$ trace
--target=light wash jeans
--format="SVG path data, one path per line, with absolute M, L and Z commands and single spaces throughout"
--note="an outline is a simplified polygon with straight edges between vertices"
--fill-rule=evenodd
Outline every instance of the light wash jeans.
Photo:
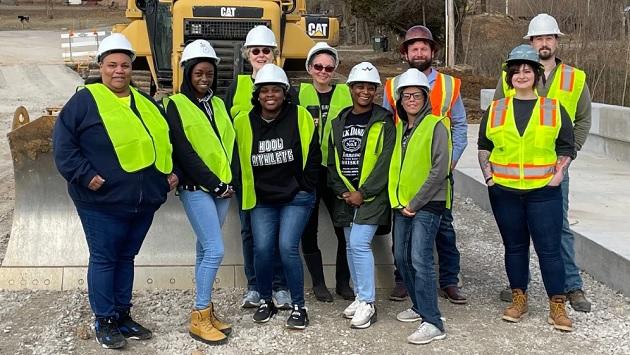
M 195 309 L 201 310 L 208 307 L 212 298 L 212 287 L 224 255 L 224 247 L 221 229 L 227 213 L 230 199 L 221 199 L 203 191 L 189 191 L 180 189 L 179 194 L 186 213 L 197 239 L 196 246 L 195 281 L 196 292 Z
M 566 278 L 564 291 L 567 292 L 583 289 L 583 283 L 579 271 L 580 271 L 575 261 L 574 240 L 573 232 L 571 231 L 568 219 L 569 201 L 569 175 L 567 171 L 561 184 L 563 205 L 563 221 L 561 239 L 561 253 L 564 265 Z
M 394 230 L 396 234 L 394 239 L 395 261 L 404 281 L 412 302 L 412 308 L 416 313 L 421 315 L 424 322 L 428 322 L 443 331 L 444 329 L 440 311 L 438 307 L 438 299 L 436 287 L 436 275 L 434 267 L 434 260 L 433 249 L 440 224 L 441 216 L 428 212 L 419 210 L 414 217 L 405 217 L 398 211 L 394 211 Z
M 370 303 L 375 302 L 375 270 L 373 253 L 371 247 L 371 243 L 377 229 L 378 225 L 358 224 L 354 223 L 349 227 L 345 227 L 344 232 L 346 243 L 346 251 L 348 263 L 355 293 L 360 301 Z

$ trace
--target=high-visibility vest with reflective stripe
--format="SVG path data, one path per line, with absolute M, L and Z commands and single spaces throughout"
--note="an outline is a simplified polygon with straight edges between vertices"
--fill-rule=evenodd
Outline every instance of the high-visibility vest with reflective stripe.
M 572 123 L 575 119 L 575 116 L 579 99 L 580 98 L 586 82 L 586 75 L 584 71 L 565 64 L 560 64 L 557 68 L 554 75 L 554 78 L 545 97 L 559 100 L 562 105 L 570 116 Z M 504 97 L 509 97 L 514 96 L 515 90 L 508 87 L 505 80 L 507 74 L 504 70 L 502 73 L 502 85 Z
M 345 84 L 336 84 L 329 106 L 326 122 L 322 125 L 321 118 L 318 128 L 322 158 L 322 165 L 327 166 L 328 146 L 329 138 L 332 126 L 331 121 L 338 115 L 341 110 L 352 105 L 352 100 L 348 86 Z M 320 106 L 319 98 L 317 92 L 312 84 L 308 83 L 302 83 L 300 86 L 299 96 L 300 106 L 306 107 L 309 106 Z
M 505 187 L 524 190 L 539 188 L 545 186 L 554 176 L 557 157 L 555 150 L 555 143 L 562 125 L 559 100 L 539 97 L 533 110 L 527 126 L 521 138 L 515 122 L 512 97 L 493 101 L 490 107 L 486 129 L 486 137 L 493 142 L 494 147 L 489 158 L 492 169 L 494 182 Z
M 253 134 L 251 125 L 249 112 L 241 112 L 234 120 L 234 128 L 236 133 L 237 151 L 239 155 L 239 159 L 241 171 L 242 200 L 241 205 L 243 210 L 248 210 L 256 207 L 256 195 L 254 183 L 254 176 L 251 158 L 253 145 Z M 302 167 L 304 170 L 309 154 L 309 149 L 315 130 L 315 126 L 312 117 L 305 108 L 297 105 L 297 120 L 301 146 L 302 160 Z
M 412 136 L 408 138 L 406 150 L 403 155 L 402 142 L 402 137 L 405 124 L 401 120 L 396 126 L 396 141 L 389 170 L 388 192 L 390 201 L 392 208 L 402 208 L 408 206 L 409 202 L 414 198 L 428 178 L 432 165 L 432 143 L 434 132 L 436 125 L 444 124 L 444 117 L 437 116 L 431 114 L 423 118 L 418 127 L 414 129 Z M 451 209 L 451 184 L 446 179 L 447 189 L 447 195 L 445 199 L 446 207 Z M 450 162 L 452 153 L 452 141 L 449 132 L 448 137 L 449 162 Z
M 232 105 L 230 109 L 230 116 L 234 119 L 241 112 L 249 112 L 253 107 L 251 102 L 254 89 L 254 83 L 251 75 L 237 75 L 237 84 L 236 89 L 233 96 Z
M 231 161 L 235 138 L 235 133 L 223 101 L 214 95 L 211 99 L 213 111 L 213 117 L 218 133 L 218 137 L 205 113 L 196 105 L 192 102 L 183 94 L 179 93 L 170 97 L 176 106 L 180 117 L 185 135 L 196 153 L 212 173 L 216 175 L 222 182 L 230 183 L 232 179 L 231 166 Z
M 105 129 L 111 141 L 122 169 L 127 172 L 135 172 L 155 164 L 156 169 L 165 174 L 171 173 L 173 167 L 172 156 L 172 147 L 169 137 L 169 127 L 160 110 L 150 101 L 130 86 L 130 91 L 140 117 L 136 115 L 129 105 L 124 104 L 116 95 L 103 84 L 97 83 L 86 85 L 85 88 L 89 90 L 95 101 Z
M 457 78 L 436 71 L 436 78 L 430 92 L 430 101 L 433 115 L 440 116 L 446 116 L 448 120 L 444 122 L 450 130 L 450 120 L 452 108 L 460 95 L 461 80 Z M 394 112 L 395 122 L 398 122 L 396 107 L 396 102 L 399 96 L 396 89 L 400 75 L 386 81 L 385 88 L 385 96 Z
M 358 186 L 359 188 L 364 184 L 365 180 L 369 177 L 377 162 L 383 149 L 384 133 L 384 121 L 378 121 L 373 123 L 367 128 L 368 132 L 362 137 L 362 146 L 363 144 L 363 140 L 366 140 L 365 147 L 361 154 L 361 168 L 359 174 L 359 181 Z M 340 178 L 348 190 L 352 192 L 356 191 L 354 185 L 342 174 L 340 160 L 341 152 L 338 151 L 337 146 L 334 141 L 334 131 L 331 135 L 331 142 L 333 143 L 335 155 L 335 164 L 337 173 Z M 371 201 L 376 197 L 372 197 L 365 200 L 366 201 Z

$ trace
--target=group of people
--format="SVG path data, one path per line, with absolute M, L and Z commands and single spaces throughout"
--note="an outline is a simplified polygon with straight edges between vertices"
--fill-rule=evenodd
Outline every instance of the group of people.
M 102 80 L 84 86 L 65 105 L 56 122 L 53 137 L 55 163 L 67 184 L 82 224 L 89 249 L 88 294 L 95 321 L 96 340 L 105 348 L 123 348 L 127 339 L 150 339 L 153 333 L 132 319 L 130 312 L 134 261 L 155 214 L 170 190 L 175 188 L 196 237 L 195 298 L 188 331 L 193 338 L 211 345 L 226 343 L 233 326 L 217 316 L 211 292 L 224 252 L 222 228 L 231 199 L 238 202 L 247 288 L 241 306 L 254 309 L 253 322 L 266 323 L 282 309 L 290 310 L 285 327 L 300 330 L 308 326 L 309 319 L 305 303 L 302 255 L 312 278 L 314 295 L 319 302 L 334 301 L 325 282 L 317 229 L 320 197 L 329 211 L 338 243 L 336 258 L 336 294 L 351 302 L 342 312 L 354 329 L 365 329 L 377 321 L 375 271 L 371 242 L 375 235 L 391 229 L 397 282 L 390 298 L 400 300 L 410 295 L 411 307 L 397 314 L 398 321 L 421 323 L 406 339 L 412 344 L 425 344 L 446 336 L 438 295 L 458 305 L 468 301 L 459 288 L 459 259 L 452 216 L 453 184 L 452 172 L 467 144 L 466 115 L 460 93 L 461 80 L 439 72 L 431 66 L 439 45 L 426 27 L 417 25 L 407 31 L 400 51 L 410 69 L 385 82 L 383 106 L 373 102 L 381 81 L 377 68 L 367 61 L 352 67 L 345 84 L 332 81 L 340 59 L 336 49 L 319 42 L 308 53 L 306 69 L 314 81 L 292 88 L 285 72 L 274 63 L 279 50 L 274 33 L 265 26 L 254 27 L 248 34 L 241 54 L 252 65 L 252 73 L 237 76 L 223 100 L 216 95 L 219 58 L 209 42 L 198 39 L 186 45 L 181 56 L 183 78 L 178 92 L 159 103 L 130 84 L 135 51 L 123 34 L 112 34 L 100 43 L 97 56 Z M 539 258 L 544 282 L 550 301 L 549 324 L 569 332 L 573 327 L 564 307 L 567 295 L 574 309 L 590 311 L 574 261 L 572 236 L 567 224 L 568 165 L 584 142 L 590 119 L 590 99 L 584 73 L 555 59 L 560 32 L 551 16 L 541 14 L 532 20 L 527 37 L 531 45 L 519 45 L 508 56 L 494 101 L 481 122 L 478 143 L 480 163 L 503 242 L 511 303 L 502 318 L 515 323 L 526 313 L 530 235 Z M 439 278 L 434 269 L 434 247 L 439 261 Z

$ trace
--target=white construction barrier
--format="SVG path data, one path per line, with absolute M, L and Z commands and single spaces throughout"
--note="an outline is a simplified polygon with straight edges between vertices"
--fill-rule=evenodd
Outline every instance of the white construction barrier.
M 82 62 L 92 60 L 96 55 L 97 49 L 100 41 L 110 34 L 110 32 L 104 31 L 80 32 L 72 32 L 61 34 L 61 48 L 63 49 L 62 56 L 65 62 L 75 62 L 79 61 Z

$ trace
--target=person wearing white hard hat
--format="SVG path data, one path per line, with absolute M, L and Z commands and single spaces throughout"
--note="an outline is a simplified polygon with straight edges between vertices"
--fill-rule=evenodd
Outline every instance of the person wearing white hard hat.
M 212 301 L 212 288 L 224 254 L 222 227 L 226 217 L 230 199 L 233 195 L 231 165 L 235 136 L 233 126 L 223 102 L 215 93 L 217 82 L 217 66 L 220 60 L 210 43 L 205 40 L 195 40 L 184 47 L 180 63 L 183 68 L 183 78 L 180 87 L 180 92 L 164 100 L 173 146 L 173 160 L 181 171 L 177 192 L 196 237 L 195 290 L 195 302 L 188 331 L 193 338 L 205 343 L 215 345 L 227 342 L 227 337 L 232 331 L 231 325 L 219 319 L 216 315 L 216 306 Z
M 75 205 L 84 230 L 89 251 L 87 283 L 90 305 L 95 317 L 95 338 L 104 348 L 120 348 L 126 345 L 125 338 L 145 340 L 152 337 L 152 332 L 133 320 L 130 315 L 135 258 L 151 225 L 155 212 L 166 200 L 168 191 L 177 186 L 178 178 L 173 172 L 172 149 L 169 137 L 169 128 L 162 111 L 152 98 L 130 86 L 132 68 L 135 52 L 125 35 L 115 33 L 101 41 L 97 55 L 101 76 L 99 82 L 86 85 L 71 97 L 58 116 L 53 133 L 53 149 L 56 167 L 68 183 L 68 192 Z
M 273 63 L 279 52 L 274 32 L 266 26 L 260 25 L 252 28 L 248 33 L 241 51 L 242 57 L 252 65 L 252 74 L 239 74 L 227 90 L 224 102 L 232 120 L 241 112 L 249 112 L 253 106 L 251 100 L 254 89 L 254 81 L 260 69 L 266 64 Z M 253 239 L 251 230 L 249 213 L 243 210 L 239 204 L 239 215 L 241 223 L 241 233 L 245 275 L 247 279 L 247 289 L 241 302 L 242 308 L 257 308 L 260 304 L 260 295 L 257 289 L 257 285 L 253 263 Z M 286 285 L 286 281 L 278 255 L 275 264 L 273 295 L 274 302 L 281 309 L 291 309 L 291 300 Z
M 391 220 L 391 210 L 388 199 L 387 186 L 389 164 L 395 142 L 395 128 L 393 118 L 391 113 L 373 102 L 377 88 L 381 83 L 378 69 L 368 62 L 362 62 L 352 68 L 346 81 L 350 87 L 353 105 L 341 111 L 331 124 L 328 159 L 328 184 L 335 196 L 333 219 L 333 226 L 344 228 L 347 258 L 356 297 L 354 301 L 343 311 L 343 316 L 351 319 L 351 328 L 366 329 L 377 320 L 374 261 L 371 243 L 379 225 L 388 225 Z
M 480 123 L 478 143 L 478 157 L 483 176 L 488 187 L 489 200 L 505 248 L 505 267 L 511 289 L 512 303 L 504 310 L 502 319 L 508 322 L 519 322 L 528 311 L 529 258 L 530 239 L 537 254 L 543 281 L 548 298 L 550 311 L 547 320 L 554 328 L 563 331 L 572 331 L 573 327 L 565 308 L 566 297 L 564 293 L 565 274 L 561 252 L 562 212 L 562 198 L 561 183 L 575 154 L 573 131 L 570 116 L 557 99 L 543 97 L 536 93 L 537 82 L 542 79 L 544 69 L 540 62 L 537 51 L 531 45 L 519 45 L 512 50 L 503 66 L 508 87 L 514 89 L 515 95 L 493 101 Z
M 432 64 L 439 47 L 431 32 L 426 26 L 416 25 L 408 29 L 403 42 L 400 47 L 401 55 L 411 68 L 415 68 L 421 71 L 426 75 L 431 87 L 429 98 L 433 114 L 439 116 L 446 116 L 449 122 L 448 126 L 452 136 L 453 149 L 451 170 L 455 168 L 468 143 L 467 136 L 467 118 L 460 90 L 461 80 L 455 77 L 442 73 L 434 68 Z M 439 294 L 455 304 L 467 304 L 467 299 L 460 287 L 460 253 L 457 247 L 456 233 L 453 224 L 453 216 L 451 208 L 446 208 L 442 217 L 436 241 L 436 247 L 439 264 Z M 386 81 L 384 93 L 383 106 L 396 115 L 396 103 L 399 97 L 396 88 L 400 75 Z M 390 300 L 401 301 L 406 298 L 407 293 L 400 281 L 395 269 L 395 276 L 396 284 L 390 295 Z M 451 183 L 454 184 L 451 176 Z
M 254 246 L 254 266 L 258 292 L 261 298 L 260 305 L 252 317 L 256 323 L 266 323 L 277 314 L 277 308 L 272 299 L 275 251 L 278 250 L 291 296 L 291 313 L 285 324 L 288 329 L 304 329 L 309 323 L 304 297 L 304 272 L 299 250 L 300 239 L 315 202 L 315 193 L 321 160 L 317 132 L 312 117 L 306 109 L 293 103 L 288 94 L 289 82 L 284 70 L 273 64 L 266 64 L 257 74 L 251 101 L 254 107 L 248 112 L 242 112 L 233 120 L 236 133 L 237 153 L 235 167 L 237 171 L 242 210 L 250 212 Z
M 430 85 L 425 75 L 414 67 L 401 74 L 397 82 L 398 101 L 396 106 L 400 120 L 397 124 L 396 143 L 389 170 L 389 182 L 388 189 L 390 202 L 394 212 L 394 240 L 395 260 L 412 300 L 412 307 L 397 314 L 397 320 L 404 322 L 421 321 L 420 326 L 406 339 L 413 344 L 426 344 L 432 341 L 445 338 L 446 334 L 438 305 L 438 296 L 435 285 L 437 281 L 434 265 L 433 249 L 444 209 L 451 207 L 451 186 L 448 180 L 450 169 L 452 145 L 445 117 L 432 114 L 429 99 Z
M 307 109 L 315 119 L 318 130 L 322 155 L 322 163 L 317 190 L 316 203 L 302 237 L 302 248 L 305 262 L 311 275 L 313 287 L 313 292 L 317 300 L 325 302 L 332 302 L 333 298 L 326 285 L 324 275 L 322 261 L 322 254 L 318 246 L 317 234 L 318 232 L 319 204 L 321 197 L 332 216 L 332 204 L 335 198 L 327 187 L 326 182 L 328 146 L 328 138 L 330 134 L 331 122 L 343 108 L 353 106 L 348 85 L 332 82 L 339 60 L 337 50 L 323 42 L 318 42 L 309 51 L 306 62 L 306 70 L 312 78 L 312 83 L 301 83 L 299 90 L 299 104 Z M 349 285 L 350 275 L 347 262 L 345 246 L 345 239 L 342 227 L 334 227 L 338 242 L 336 258 L 336 292 L 345 299 L 354 299 L 354 294 Z
M 586 82 L 586 75 L 584 71 L 564 63 L 556 56 L 559 44 L 559 37 L 564 35 L 560 30 L 556 21 L 552 16 L 544 13 L 536 16 L 530 21 L 528 32 L 525 37 L 536 50 L 544 67 L 544 74 L 536 87 L 538 95 L 557 99 L 567 111 L 571 118 L 575 140 L 575 147 L 578 152 L 586 142 L 591 125 L 591 97 L 589 88 Z M 569 200 L 569 174 L 566 174 L 562 183 L 563 207 L 562 254 L 566 276 L 565 289 L 570 303 L 573 309 L 584 312 L 590 312 L 591 304 L 585 295 L 579 268 L 575 261 L 574 236 L 571 230 L 568 218 Z M 515 95 L 513 90 L 508 87 L 503 75 L 497 86 L 494 96 L 494 100 Z M 509 290 L 503 290 L 500 298 L 505 301 L 509 301 L 510 297 Z

